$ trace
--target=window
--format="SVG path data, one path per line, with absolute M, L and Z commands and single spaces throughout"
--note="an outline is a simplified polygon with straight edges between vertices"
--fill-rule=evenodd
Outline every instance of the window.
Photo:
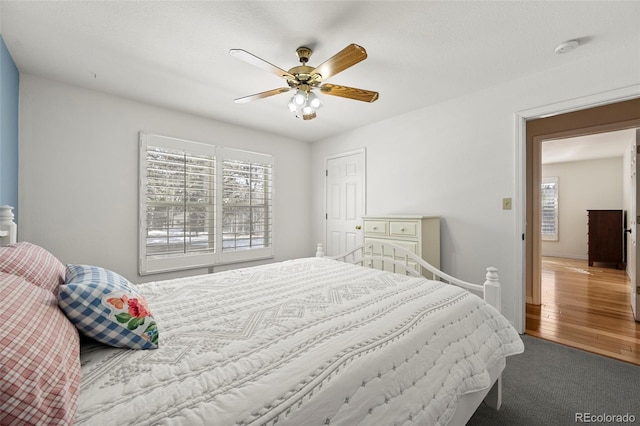
M 150 134 L 140 133 L 140 273 L 144 274 L 199 267 L 272 257 L 272 156 L 248 152 Z
M 253 256 L 271 256 L 272 228 L 272 156 L 229 149 L 224 149 L 222 162 L 222 227 L 221 231 L 222 239 L 222 258 L 224 262 L 245 260 Z
M 558 181 L 557 177 L 548 177 L 542 179 L 541 190 L 541 212 L 542 216 L 541 225 L 542 240 L 551 241 L 558 241 Z

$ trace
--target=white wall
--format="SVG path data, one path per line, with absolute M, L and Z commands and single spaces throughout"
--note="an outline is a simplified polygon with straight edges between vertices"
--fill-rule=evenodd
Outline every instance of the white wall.
M 516 116 L 518 112 L 640 83 L 640 64 L 637 51 L 629 47 L 566 65 L 559 55 L 557 68 L 477 92 L 384 121 L 316 143 L 312 147 L 312 184 L 313 240 L 324 241 L 324 162 L 327 155 L 363 147 L 367 148 L 367 214 L 404 213 L 442 215 L 442 267 L 448 273 L 470 281 L 484 281 L 485 266 L 492 265 L 498 267 L 503 287 L 502 312 L 520 328 L 523 306 L 515 306 L 524 286 L 523 277 L 516 273 L 521 262 L 516 249 L 523 244 L 520 233 L 521 217 L 515 217 L 513 210 L 502 210 L 502 197 L 518 197 L 523 188 L 515 188 L 520 165 L 516 163 Z M 379 102 L 385 101 L 383 92 Z
M 558 224 L 559 236 L 558 241 L 543 241 L 541 251 L 543 256 L 551 256 L 578 259 L 588 259 L 588 219 L 586 210 L 610 209 L 615 210 L 623 209 L 623 157 L 615 157 L 595 160 L 567 162 L 542 165 L 542 177 L 558 177 L 559 201 L 559 220 Z
M 115 270 L 135 283 L 206 272 L 202 270 L 139 277 L 137 268 L 138 256 L 138 131 L 144 131 L 180 138 L 273 154 L 275 159 L 274 180 L 274 244 L 276 260 L 312 255 L 315 247 L 310 242 L 309 220 L 310 214 L 309 178 L 310 148 L 307 144 L 125 99 L 29 75 L 21 74 L 20 95 L 19 239 L 39 244 L 51 251 L 64 263 L 85 263 L 99 265 Z

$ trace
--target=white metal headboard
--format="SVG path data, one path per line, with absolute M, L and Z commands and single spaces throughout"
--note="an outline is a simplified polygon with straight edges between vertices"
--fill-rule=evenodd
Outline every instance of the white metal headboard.
M 6 245 L 15 243 L 17 240 L 17 226 L 14 221 L 13 206 L 4 205 L 0 207 L 0 245 Z

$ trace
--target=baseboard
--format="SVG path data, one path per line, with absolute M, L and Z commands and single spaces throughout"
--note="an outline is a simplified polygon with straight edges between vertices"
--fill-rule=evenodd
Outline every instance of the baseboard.
M 541 256 L 546 257 L 554 257 L 571 259 L 582 260 L 588 260 L 588 255 L 582 254 L 572 254 L 562 253 L 546 252 L 541 254 Z

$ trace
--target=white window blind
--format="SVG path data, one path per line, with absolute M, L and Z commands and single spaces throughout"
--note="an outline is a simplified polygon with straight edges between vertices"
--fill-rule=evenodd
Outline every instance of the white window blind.
M 241 260 L 247 257 L 247 252 L 252 252 L 251 256 L 270 256 L 272 252 L 272 230 L 273 226 L 272 217 L 272 178 L 273 170 L 272 157 L 260 154 L 245 152 L 229 149 L 225 149 L 222 164 L 222 187 L 223 191 L 222 202 L 222 254 L 224 261 Z
M 140 133 L 140 273 L 144 274 L 190 268 L 210 266 L 221 263 L 250 260 L 272 256 L 272 156 L 228 149 L 216 146 L 144 133 Z
M 541 216 L 541 232 L 543 240 L 552 241 L 558 241 L 558 181 L 557 177 L 546 177 L 548 178 L 543 178 L 541 186 Z
M 183 151 L 168 150 L 158 147 L 148 146 L 146 153 L 147 168 L 146 205 L 147 229 L 146 247 L 148 255 L 207 252 L 213 252 L 215 248 L 213 236 L 214 220 L 213 202 L 215 195 L 215 159 Z

